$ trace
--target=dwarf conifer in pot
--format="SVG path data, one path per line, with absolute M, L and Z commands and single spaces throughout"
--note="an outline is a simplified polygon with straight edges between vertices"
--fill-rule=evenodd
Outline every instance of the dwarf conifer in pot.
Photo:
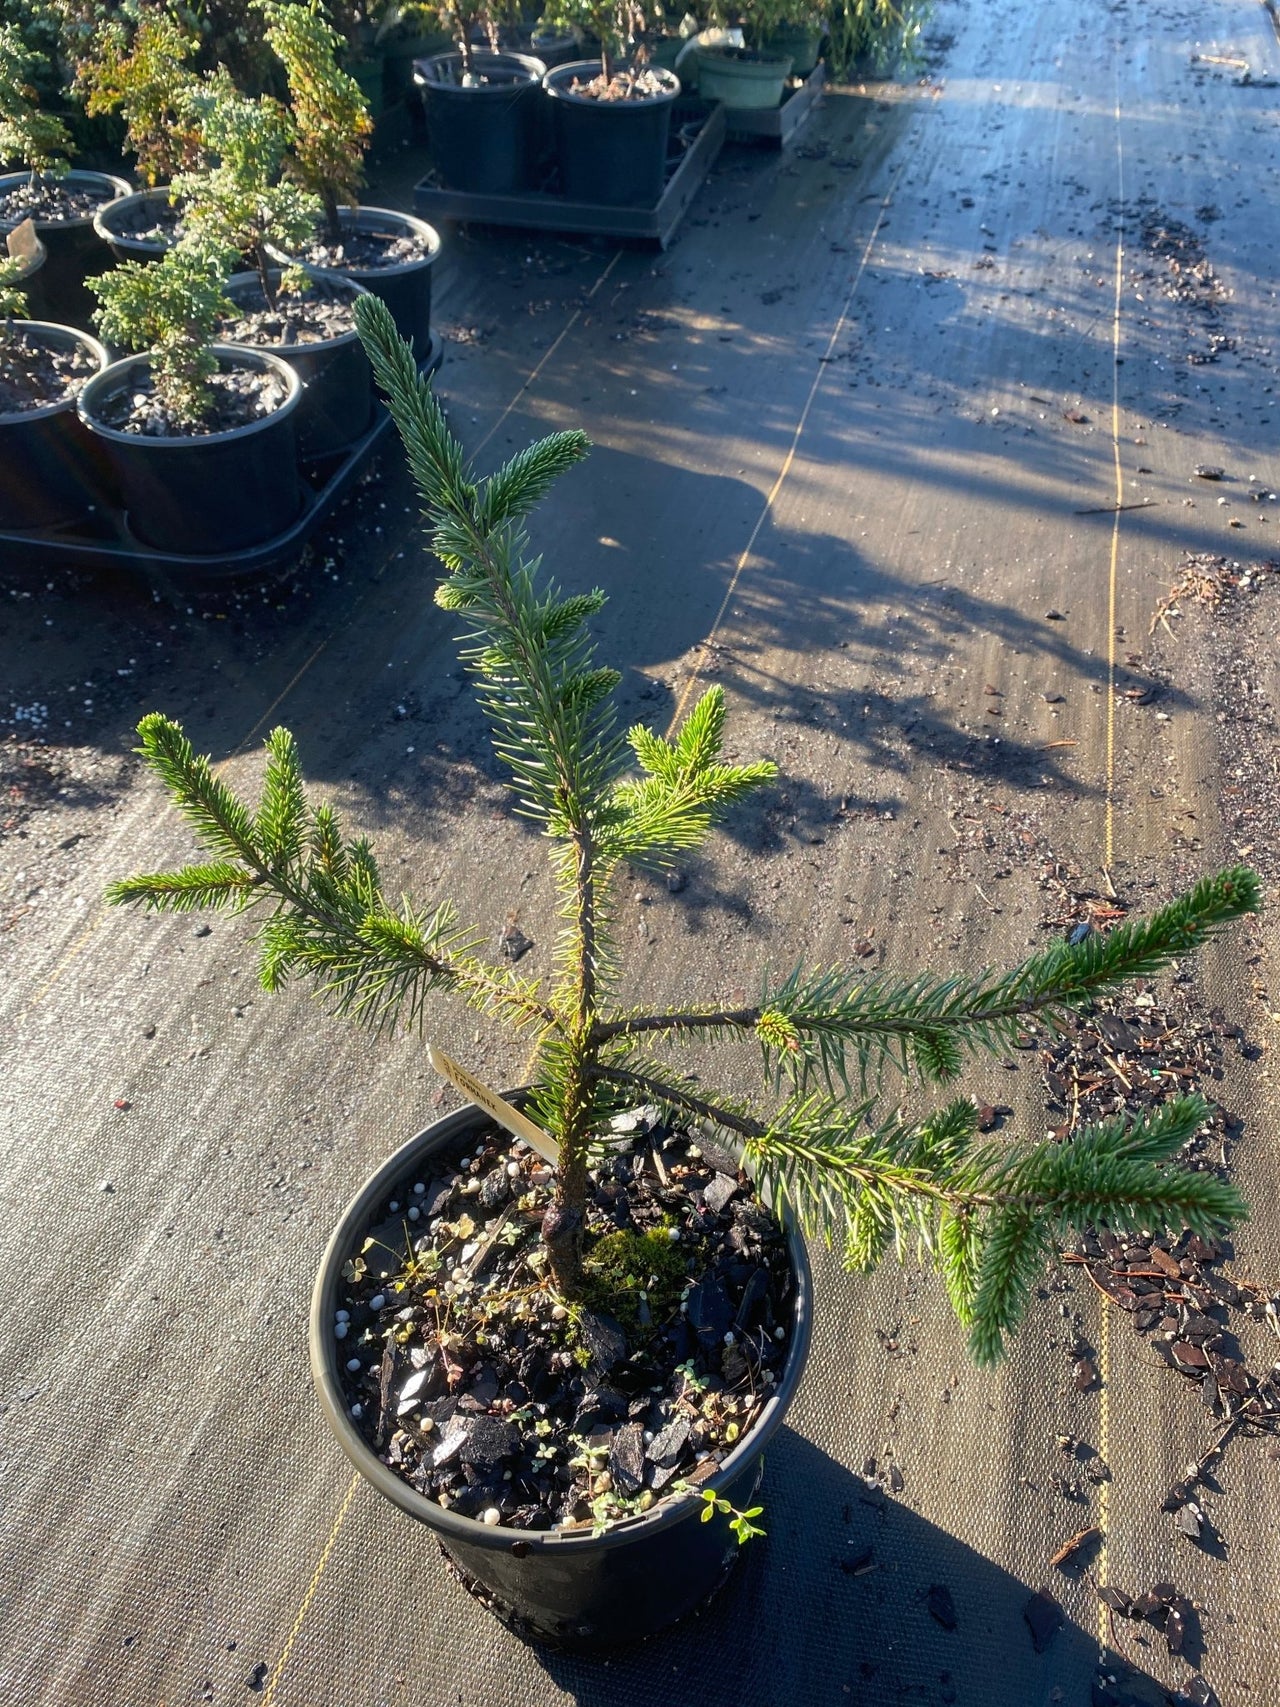
M 0 23 L 0 164 L 14 162 L 30 172 L 33 186 L 41 179 L 63 177 L 69 168 L 70 134 L 60 117 L 43 109 L 33 80 L 40 63 L 39 55 L 27 47 L 17 23 Z
M 169 182 L 177 173 L 197 167 L 202 159 L 200 127 L 188 96 L 199 84 L 192 64 L 199 45 L 198 37 L 162 7 L 145 9 L 132 29 L 123 17 L 106 18 L 88 39 L 76 67 L 75 89 L 84 96 L 85 110 L 90 116 L 118 113 L 125 120 L 127 144 L 136 157 L 138 173 L 149 189 Z
M 1205 879 L 1157 913 L 1077 943 L 1061 942 L 1006 973 L 874 975 L 843 966 L 795 968 L 765 980 L 757 1001 L 638 1011 L 627 996 L 622 948 L 613 928 L 618 885 L 630 867 L 665 867 L 702 845 L 718 820 L 777 774 L 766 758 L 738 764 L 724 759 L 725 694 L 711 687 L 669 737 L 640 726 L 621 734 L 612 701 L 618 673 L 596 664 L 587 628 L 604 595 L 558 588 L 530 557 L 524 518 L 590 447 L 580 432 L 555 433 L 478 480 L 382 304 L 366 297 L 356 309 L 362 335 L 402 436 L 444 573 L 435 600 L 464 625 L 463 650 L 520 811 L 543 833 L 559 899 L 560 940 L 545 978 L 526 978 L 483 957 L 480 936 L 446 900 L 423 905 L 389 896 L 368 841 L 345 833 L 333 809 L 308 797 L 294 740 L 282 728 L 269 735 L 262 795 L 255 806 L 233 793 L 171 720 L 153 713 L 140 724 L 141 750 L 204 846 L 205 859 L 174 871 L 137 874 L 112 885 L 112 900 L 165 911 L 258 909 L 260 977 L 269 991 L 310 978 L 333 1008 L 375 1027 L 424 1025 L 435 997 L 448 994 L 528 1038 L 535 1054 L 528 1111 L 554 1142 L 557 1162 L 550 1199 L 531 1238 L 571 1331 L 586 1292 L 595 1239 L 590 1210 L 591 1146 L 619 1110 L 641 1101 L 731 1136 L 747 1173 L 779 1209 L 840 1248 L 849 1269 L 868 1271 L 891 1249 L 930 1251 L 979 1363 L 993 1363 L 1020 1319 L 1049 1252 L 1073 1227 L 1185 1226 L 1212 1233 L 1246 1213 L 1236 1189 L 1213 1173 L 1179 1167 L 1176 1155 L 1207 1117 L 1201 1099 L 1183 1096 L 1132 1122 L 1118 1119 L 1078 1131 L 1070 1143 L 1011 1143 L 978 1135 L 974 1102 L 950 1091 L 971 1053 L 1005 1051 L 1032 1020 L 1051 1025 L 1129 978 L 1156 974 L 1258 904 L 1258 879 L 1240 866 Z M 692 1079 L 681 1056 L 690 1044 L 754 1038 L 762 1065 L 760 1093 L 746 1098 Z M 898 1110 L 903 1082 L 938 1106 L 911 1117 Z M 886 1074 L 895 1082 L 890 1108 L 880 1094 Z

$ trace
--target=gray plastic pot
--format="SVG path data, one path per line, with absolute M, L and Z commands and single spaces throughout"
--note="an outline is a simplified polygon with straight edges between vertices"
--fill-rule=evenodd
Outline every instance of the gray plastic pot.
M 104 205 L 94 217 L 93 226 L 99 237 L 106 245 L 117 262 L 132 260 L 147 261 L 161 258 L 170 245 L 164 240 L 133 235 L 128 227 L 134 214 L 152 206 L 168 208 L 170 204 L 170 192 L 167 185 L 126 195 Z
M 105 462 L 78 418 L 75 392 L 34 410 L 0 412 L 0 530 L 33 530 L 75 525 L 113 495 Z M 50 348 L 79 346 L 90 354 L 99 373 L 108 366 L 109 356 L 101 343 L 76 329 L 39 321 L 14 321 L 13 333 Z
M 309 272 L 350 279 L 387 303 L 399 333 L 410 341 L 418 360 L 426 359 L 431 340 L 432 273 L 440 252 L 441 238 L 433 226 L 415 216 L 385 208 L 362 206 L 357 209 L 339 208 L 339 221 L 342 229 L 417 237 L 427 248 L 425 256 L 384 267 L 328 266 L 303 263 Z
M 771 56 L 791 58 L 791 75 L 802 78 L 807 77 L 817 65 L 826 31 L 822 25 L 811 26 L 792 24 L 783 24 L 769 34 L 761 43 L 763 51 Z
M 49 321 L 88 328 L 98 302 L 84 286 L 84 279 L 107 270 L 111 256 L 95 228 L 95 212 L 70 220 L 34 220 L 36 232 L 47 249 L 47 259 L 40 286 L 40 308 Z M 124 179 L 99 172 L 71 170 L 60 181 L 66 185 L 101 193 L 101 205 L 131 192 L 131 185 Z M 19 187 L 28 180 L 30 173 L 20 172 L 0 175 L 0 193 Z M 0 237 L 12 229 L 21 219 L 0 215 Z
M 355 327 L 336 337 L 319 342 L 269 346 L 270 352 L 295 371 L 304 388 L 295 423 L 298 453 L 303 459 L 325 456 L 346 450 L 367 431 L 372 423 L 375 393 L 372 371 Z M 226 294 L 238 308 L 261 303 L 261 285 L 256 271 L 235 274 L 226 282 Z M 340 293 L 354 297 L 366 294 L 362 285 L 340 273 L 315 274 Z M 268 346 L 238 342 L 228 336 L 227 342 L 235 348 L 261 350 Z M 273 286 L 279 282 L 279 269 L 272 269 Z
M 532 1531 L 489 1526 L 449 1511 L 408 1485 L 373 1453 L 350 1415 L 340 1378 L 338 1341 L 333 1332 L 343 1264 L 360 1252 L 370 1228 L 385 1216 L 386 1201 L 429 1173 L 433 1155 L 454 1148 L 492 1124 L 480 1110 L 469 1106 L 432 1124 L 396 1152 L 372 1175 L 346 1209 L 326 1249 L 313 1291 L 309 1333 L 312 1372 L 323 1413 L 342 1450 L 365 1478 L 393 1504 L 431 1530 L 454 1562 L 479 1586 L 488 1605 L 521 1633 L 559 1646 L 601 1652 L 647 1638 L 699 1607 L 726 1578 L 740 1552 L 724 1516 L 702 1523 L 703 1502 L 694 1495 L 673 1499 L 596 1537 L 587 1532 Z M 791 1340 L 781 1379 L 754 1427 L 705 1484 L 739 1509 L 748 1507 L 760 1481 L 763 1452 L 780 1427 L 803 1373 L 811 1333 L 812 1281 L 802 1237 L 788 1227 L 788 1249 L 796 1280 Z
M 698 45 L 699 94 L 706 100 L 718 100 L 729 110 L 767 110 L 780 105 L 792 62 L 790 56 L 752 50 Z
M 112 364 L 83 386 L 77 402 L 80 421 L 103 450 L 114 475 L 131 532 L 146 545 L 175 554 L 215 557 L 271 540 L 294 523 L 302 507 L 294 418 L 303 390 L 295 370 L 269 352 L 216 343 L 212 349 L 223 364 L 274 371 L 286 384 L 285 398 L 279 408 L 253 422 L 219 433 L 192 436 L 154 437 L 117 430 L 98 419 L 98 412 L 113 395 L 136 388 L 149 367 L 149 355 L 135 355 Z

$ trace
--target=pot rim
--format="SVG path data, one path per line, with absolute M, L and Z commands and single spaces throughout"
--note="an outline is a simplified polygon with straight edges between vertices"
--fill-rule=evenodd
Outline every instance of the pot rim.
M 728 69 L 730 75 L 736 74 L 761 79 L 789 75 L 793 60 L 792 55 L 772 53 L 766 49 L 736 47 L 724 44 L 706 45 L 699 43 L 695 49 L 700 62 L 709 61 L 716 71 Z M 784 72 L 778 69 L 785 66 Z
M 62 341 L 77 343 L 87 348 L 98 362 L 97 373 L 88 375 L 76 391 L 70 392 L 59 400 L 26 410 L 0 411 L 0 424 L 5 426 L 47 419 L 54 415 L 77 408 L 79 395 L 87 385 L 110 365 L 110 357 L 104 345 L 91 335 L 76 328 L 53 322 L 37 320 L 14 320 L 13 325 L 16 330 L 59 335 L 48 341 L 55 343 Z
M 285 258 L 289 263 L 303 266 L 307 272 L 318 276 L 346 278 L 358 283 L 365 279 L 391 279 L 434 266 L 441 252 L 442 240 L 438 231 L 426 221 L 415 215 L 384 207 L 361 204 L 355 209 L 344 207 L 339 209 L 340 220 L 354 225 L 360 230 L 360 222 L 366 215 L 379 220 L 389 220 L 408 228 L 410 234 L 421 237 L 428 243 L 428 251 L 426 255 L 384 266 L 371 267 L 321 264 L 303 261 L 272 248 L 270 252 L 273 258 Z
M 286 346 L 245 342 L 227 336 L 223 341 L 230 347 L 241 350 L 263 351 L 276 355 L 288 365 L 305 357 L 343 348 L 359 339 L 358 329 L 353 325 L 345 331 L 326 338 Z M 365 287 L 349 274 L 336 269 L 324 269 L 297 262 L 308 275 L 354 297 L 370 294 Z M 247 270 L 232 275 L 225 281 L 224 290 L 233 303 L 235 288 L 251 285 L 261 288 L 257 270 Z M 273 274 L 280 274 L 284 269 L 277 266 L 268 270 Z
M 27 217 L 32 217 L 36 230 L 65 230 L 92 227 L 101 208 L 132 193 L 132 185 L 126 180 L 115 175 L 86 169 L 71 169 L 57 181 L 63 181 L 88 179 L 111 186 L 114 193 L 91 213 L 68 219 L 36 219 L 26 213 L 16 220 L 7 215 L 0 215 L 0 233 L 6 233 Z M 29 180 L 30 174 L 27 170 L 14 173 L 0 174 L 0 194 Z
M 166 205 L 172 205 L 169 185 L 159 185 L 130 193 L 103 204 L 94 215 L 92 223 L 96 232 L 104 241 L 135 249 L 141 252 L 163 252 L 168 246 L 163 240 L 139 236 L 130 232 L 114 230 L 111 214 L 140 203 L 163 200 Z
M 401 1146 L 369 1176 L 344 1211 L 325 1248 L 312 1293 L 308 1338 L 312 1376 L 325 1419 L 347 1458 L 374 1487 L 400 1509 L 448 1539 L 495 1551 L 508 1551 L 517 1542 L 531 1554 L 565 1558 L 567 1550 L 610 1549 L 629 1545 L 689 1519 L 701 1502 L 697 1493 L 666 1499 L 646 1513 L 618 1521 L 602 1536 L 585 1531 L 539 1531 L 490 1526 L 450 1511 L 406 1483 L 374 1454 L 352 1421 L 337 1375 L 336 1341 L 332 1332 L 339 1269 L 370 1225 L 373 1205 L 412 1170 L 418 1159 L 464 1136 L 471 1127 L 492 1126 L 490 1116 L 470 1104 L 432 1123 Z M 761 1455 L 781 1425 L 803 1375 L 812 1330 L 813 1282 L 803 1238 L 789 1214 L 783 1220 L 796 1286 L 792 1307 L 792 1334 L 781 1379 L 752 1428 L 699 1487 L 719 1492 Z M 502 1093 L 519 1106 L 527 1088 Z
M 445 65 L 461 65 L 462 54 L 456 50 L 414 59 L 414 81 L 418 86 L 435 91 L 480 98 L 510 95 L 512 89 L 539 85 L 548 72 L 545 63 L 534 56 L 512 51 L 497 51 L 477 50 L 473 55 L 473 61 L 482 75 L 488 69 L 520 74 L 509 76 L 505 81 L 468 86 L 440 79 L 430 74 L 432 69 Z
M 94 418 L 85 406 L 86 393 L 91 398 L 126 376 L 122 370 L 149 365 L 151 352 L 139 352 L 110 363 L 83 385 L 76 399 L 77 412 L 83 425 L 97 436 L 118 444 L 149 447 L 160 453 L 166 453 L 220 445 L 267 429 L 293 410 L 302 399 L 303 385 L 295 369 L 268 349 L 218 342 L 208 346 L 214 355 L 232 364 L 258 366 L 273 370 L 286 382 L 286 395 L 277 408 L 253 421 L 212 434 L 176 434 L 166 437 L 155 437 L 116 429 Z
M 570 62 L 547 71 L 542 81 L 542 89 L 551 97 L 599 110 L 619 113 L 649 110 L 658 105 L 673 102 L 681 93 L 680 78 L 670 69 L 652 66 L 645 68 L 664 81 L 665 86 L 659 91 L 620 101 L 601 101 L 577 93 L 569 87 L 560 87 L 560 80 L 588 82 L 601 75 L 601 62 L 598 57 Z

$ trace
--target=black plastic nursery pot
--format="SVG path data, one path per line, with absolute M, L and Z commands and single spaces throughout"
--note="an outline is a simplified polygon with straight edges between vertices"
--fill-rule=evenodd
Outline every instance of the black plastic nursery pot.
M 110 254 L 95 228 L 95 215 L 102 205 L 129 194 L 132 186 L 124 179 L 100 172 L 71 170 L 59 182 L 100 196 L 99 209 L 77 218 L 64 220 L 34 219 L 35 230 L 47 251 L 47 261 L 40 280 L 40 309 L 49 321 L 87 328 L 98 303 L 84 285 L 84 279 L 104 271 L 110 263 Z M 0 175 L 0 194 L 21 186 L 30 178 L 27 172 Z M 0 216 L 0 237 L 15 227 L 22 219 Z
M 349 278 L 384 301 L 392 314 L 398 333 L 410 341 L 416 358 L 424 360 L 431 347 L 432 274 L 442 246 L 437 230 L 425 221 L 405 212 L 363 205 L 357 209 L 339 208 L 339 222 L 343 231 L 416 238 L 427 252 L 419 257 L 384 266 L 306 264 L 309 272 Z
M 295 426 L 298 455 L 304 458 L 324 456 L 344 450 L 363 435 L 371 423 L 376 397 L 371 367 L 354 326 L 338 336 L 321 341 L 270 346 L 270 351 L 295 372 L 304 388 L 297 408 Z M 239 309 L 252 311 L 263 306 L 261 283 L 256 270 L 232 275 L 225 288 L 228 297 Z M 336 291 L 354 297 L 365 294 L 364 286 L 342 273 L 314 271 L 314 276 Z M 266 345 L 240 343 L 228 337 L 227 342 L 237 349 L 262 350 Z M 270 273 L 274 287 L 280 283 L 279 269 Z
M 657 70 L 653 73 L 664 83 L 661 93 L 634 99 L 597 100 L 575 91 L 573 84 L 588 84 L 601 73 L 599 60 L 573 62 L 548 72 L 542 86 L 553 104 L 556 151 L 563 194 L 569 199 L 611 206 L 653 206 L 660 197 L 664 185 L 671 110 L 680 90 L 680 82 L 673 72 Z
M 132 536 L 158 550 L 213 558 L 266 541 L 283 532 L 299 515 L 302 505 L 294 417 L 303 389 L 295 370 L 272 354 L 240 346 L 213 345 L 221 364 L 273 371 L 285 383 L 285 395 L 280 407 L 258 420 L 217 434 L 153 437 L 120 431 L 99 421 L 96 414 L 112 397 L 136 388 L 147 372 L 150 358 L 143 353 L 112 364 L 85 384 L 78 398 L 78 417 L 108 460 Z
M 117 262 L 154 260 L 162 257 L 169 245 L 164 238 L 137 235 L 149 222 L 146 217 L 149 209 L 167 209 L 170 205 L 170 193 L 167 185 L 122 196 L 99 209 L 93 220 L 94 230 Z
M 371 1176 L 343 1214 L 325 1252 L 313 1291 L 309 1333 L 312 1373 L 327 1422 L 350 1461 L 383 1496 L 432 1531 L 448 1555 L 478 1587 L 485 1602 L 521 1634 L 562 1647 L 603 1652 L 648 1638 L 695 1610 L 723 1583 L 740 1552 L 726 1516 L 703 1523 L 703 1502 L 695 1495 L 672 1498 L 644 1515 L 619 1522 L 603 1535 L 492 1527 L 449 1511 L 412 1488 L 374 1454 L 353 1422 L 341 1384 L 334 1321 L 343 1265 L 360 1252 L 371 1226 L 384 1217 L 386 1200 L 425 1172 L 433 1154 L 453 1148 L 492 1124 L 480 1110 L 469 1106 L 432 1124 L 400 1149 Z M 781 1379 L 756 1424 L 704 1484 L 740 1510 L 749 1506 L 760 1480 L 764 1451 L 780 1426 L 803 1373 L 811 1331 L 812 1281 L 802 1237 L 788 1226 L 788 1249 L 796 1280 L 791 1340 Z
M 476 52 L 472 55 L 476 82 L 466 84 L 461 53 L 438 54 L 415 62 L 415 80 L 422 90 L 431 156 L 440 179 L 447 187 L 476 193 L 497 194 L 522 191 L 535 186 L 539 161 L 540 84 L 547 70 L 542 61 L 523 54 Z
M 110 483 L 100 454 L 77 416 L 75 393 L 36 409 L 0 413 L 0 530 L 36 529 L 72 525 L 84 519 L 108 497 Z M 80 347 L 90 355 L 99 374 L 109 365 L 107 350 L 95 339 L 73 328 L 37 321 L 14 321 L 11 333 L 50 348 Z

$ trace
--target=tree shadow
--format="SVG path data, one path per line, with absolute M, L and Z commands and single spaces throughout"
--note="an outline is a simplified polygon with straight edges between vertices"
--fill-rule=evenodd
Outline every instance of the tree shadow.
M 710 1606 L 661 1638 L 602 1662 L 538 1647 L 529 1649 L 556 1684 L 582 1707 L 615 1707 L 629 1701 L 722 1707 L 770 1707 L 850 1701 L 861 1707 L 1038 1707 L 1049 1702 L 1163 1704 L 1165 1692 L 1152 1678 L 1106 1661 L 1114 1686 L 1100 1680 L 1098 1637 L 1065 1618 L 1036 1642 L 1026 1615 L 1036 1585 L 1028 1585 L 848 1470 L 790 1428 L 783 1428 L 767 1460 L 764 1494 L 768 1540 L 748 1545 L 733 1577 Z

